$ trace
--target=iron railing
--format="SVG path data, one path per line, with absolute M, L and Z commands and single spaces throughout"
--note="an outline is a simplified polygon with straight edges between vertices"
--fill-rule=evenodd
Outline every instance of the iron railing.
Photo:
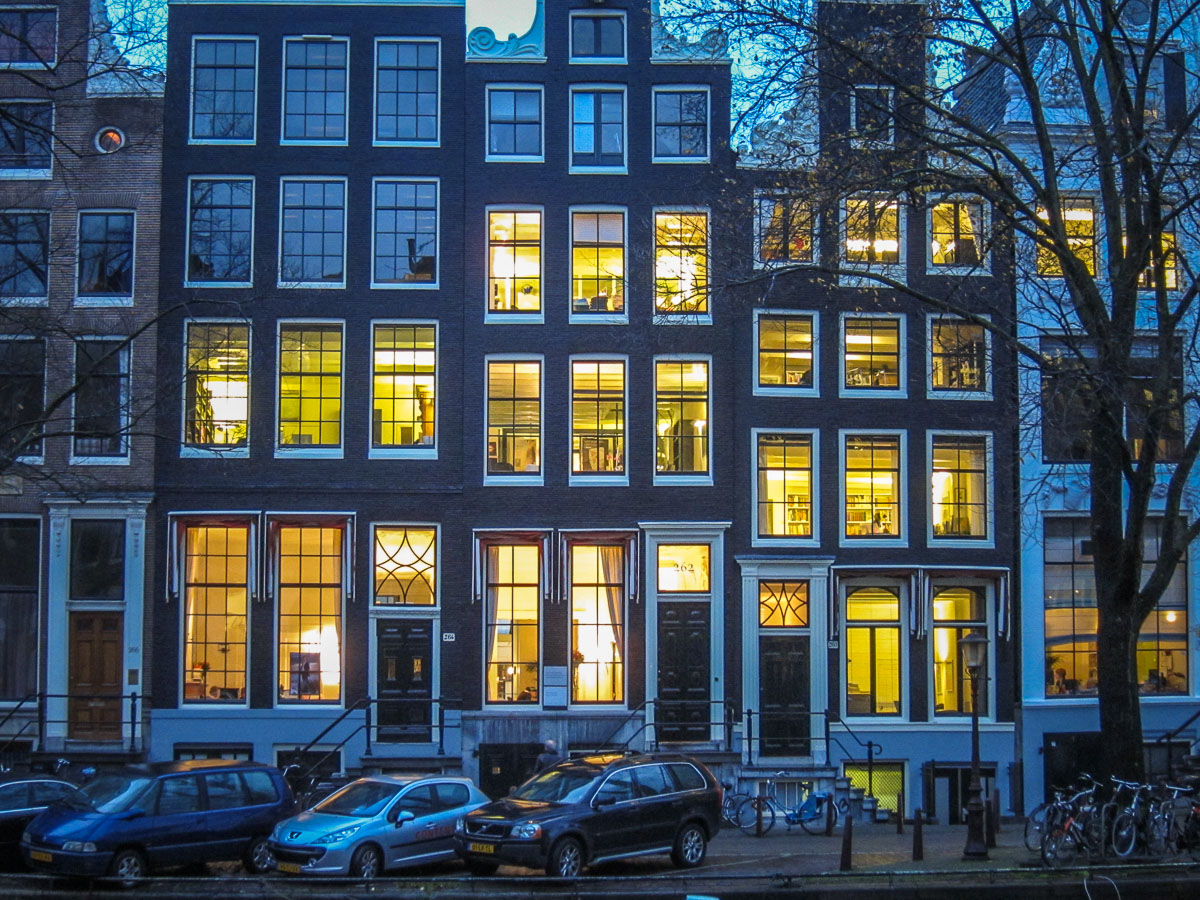
M 94 693 L 37 693 L 26 695 L 0 718 L 0 756 L 6 753 L 19 743 L 29 739 L 35 752 L 46 752 L 50 726 L 64 726 L 53 736 L 97 744 L 116 745 L 132 754 L 144 751 L 151 697 L 132 691 L 126 694 Z M 116 721 L 108 721 L 99 726 L 88 727 L 74 705 L 85 702 L 91 710 L 101 709 L 110 704 L 115 707 L 118 714 Z M 35 713 L 15 731 L 5 735 L 4 728 L 24 709 Z M 65 714 L 51 716 L 53 701 L 65 701 Z
M 815 741 L 824 745 L 826 761 L 832 766 L 865 762 L 867 767 L 868 793 L 873 796 L 875 757 L 883 751 L 882 745 L 870 740 L 864 741 L 853 729 L 832 710 L 802 714 L 810 717 L 814 715 L 821 717 L 823 727 L 819 735 L 810 734 L 797 739 L 796 753 L 787 755 L 808 757 L 813 755 L 812 745 Z M 795 715 L 787 713 L 768 713 L 747 709 L 744 714 L 745 720 L 744 740 L 747 750 L 747 763 L 753 765 L 756 758 L 762 760 L 764 742 L 772 738 L 764 737 L 763 722 L 781 721 L 795 721 Z M 852 752 L 831 729 L 831 723 L 837 723 L 841 732 L 865 751 L 865 757 Z M 841 751 L 841 756 L 836 759 L 832 751 L 835 746 Z

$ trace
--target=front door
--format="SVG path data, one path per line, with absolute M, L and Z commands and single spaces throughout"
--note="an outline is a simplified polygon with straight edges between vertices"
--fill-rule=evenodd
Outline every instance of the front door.
M 805 635 L 773 635 L 760 637 L 760 666 L 761 752 L 763 756 L 810 756 L 809 686 L 810 682 L 809 657 L 809 637 Z
M 94 740 L 120 740 L 122 722 L 121 705 L 123 644 L 123 612 L 71 612 L 69 620 L 69 671 L 68 736 L 73 739 Z
M 378 670 L 377 675 L 378 717 L 378 740 L 386 742 L 427 742 L 432 740 L 431 717 L 432 683 L 432 620 L 405 620 L 378 622 Z
M 658 697 L 662 702 L 655 707 L 656 738 L 661 741 L 707 741 L 710 737 L 710 693 L 709 602 L 666 602 L 658 605 Z

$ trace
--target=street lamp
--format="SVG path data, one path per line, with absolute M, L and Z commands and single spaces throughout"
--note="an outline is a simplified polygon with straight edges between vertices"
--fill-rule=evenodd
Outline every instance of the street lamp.
M 971 732 L 971 770 L 967 805 L 967 838 L 963 853 L 963 860 L 988 860 L 988 854 L 984 834 L 983 820 L 984 810 L 980 773 L 979 736 L 979 697 L 978 681 L 986 657 L 987 637 L 977 632 L 973 632 L 959 639 L 958 645 L 970 678 L 972 727 Z

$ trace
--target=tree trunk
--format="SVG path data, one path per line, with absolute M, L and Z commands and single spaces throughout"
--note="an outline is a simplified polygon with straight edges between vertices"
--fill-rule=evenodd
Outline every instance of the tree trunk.
M 1105 774 L 1110 774 L 1126 780 L 1144 781 L 1144 756 L 1136 659 L 1138 629 L 1130 620 L 1126 611 L 1101 608 L 1098 635 L 1100 729 L 1103 736 Z M 1123 659 L 1125 665 L 1113 665 Z

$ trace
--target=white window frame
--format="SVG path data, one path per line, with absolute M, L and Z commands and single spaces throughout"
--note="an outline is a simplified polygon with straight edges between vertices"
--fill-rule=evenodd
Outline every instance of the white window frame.
M 881 574 L 877 578 L 862 572 L 849 577 L 838 579 L 839 627 L 839 697 L 836 704 L 843 718 L 861 727 L 871 723 L 908 723 L 910 719 L 911 699 L 912 691 L 908 676 L 912 652 L 908 621 L 911 614 L 910 579 Z M 849 627 L 859 627 L 851 624 L 847 617 L 847 595 L 860 588 L 876 587 L 894 591 L 898 600 L 898 618 L 895 625 L 899 633 L 898 683 L 900 690 L 899 710 L 895 716 L 881 715 L 847 715 L 848 665 L 847 661 L 848 643 L 846 632 Z M 926 689 L 932 693 L 932 683 Z
M 712 285 L 712 244 L 713 218 L 711 209 L 705 206 L 670 205 L 653 207 L 651 211 L 651 229 L 650 234 L 651 256 L 650 263 L 652 316 L 655 324 L 668 325 L 711 325 L 713 321 L 712 305 L 714 300 L 714 293 Z M 705 215 L 706 242 L 705 251 L 706 311 L 702 313 L 674 313 L 658 310 L 656 259 L 657 241 L 657 217 L 661 214 L 701 214 Z
M 373 360 L 375 331 L 377 326 L 431 326 L 434 330 L 434 407 L 435 423 L 433 444 L 399 448 L 376 448 L 368 437 L 368 459 L 438 459 L 441 422 L 441 383 L 440 379 L 441 359 L 441 336 L 439 319 L 410 319 L 372 318 L 369 323 L 367 355 Z M 367 423 L 372 421 L 374 406 L 374 365 L 372 361 L 368 375 L 370 382 L 366 405 Z
M 622 215 L 623 231 L 623 249 L 625 276 L 624 307 L 622 312 L 594 313 L 576 313 L 573 306 L 569 307 L 569 324 L 592 325 L 625 325 L 629 324 L 630 288 L 632 283 L 629 274 L 630 260 L 629 225 L 630 215 L 628 207 L 609 205 L 581 204 L 568 206 L 568 256 L 569 284 L 574 285 L 574 217 L 576 213 L 618 213 Z
M 930 429 L 926 431 L 925 499 L 926 539 L 928 547 L 942 547 L 994 549 L 996 537 L 995 514 L 995 472 L 994 432 L 978 430 Z M 933 500 L 932 477 L 934 472 L 933 461 L 933 445 L 935 437 L 966 438 L 985 438 L 985 465 L 986 537 L 977 539 L 966 539 L 959 537 L 945 537 L 935 536 L 933 529 L 932 504 Z
M 345 423 L 346 411 L 346 370 L 347 366 L 346 321 L 342 319 L 305 317 L 301 318 L 279 318 L 275 324 L 274 386 L 274 413 L 273 456 L 277 459 L 343 459 L 346 441 Z M 339 428 L 340 444 L 336 447 L 315 447 L 303 445 L 286 445 L 280 443 L 280 403 L 281 397 L 280 382 L 281 378 L 282 330 L 286 327 L 302 327 L 307 325 L 322 326 L 336 326 L 340 329 L 342 338 L 342 366 L 340 374 L 341 386 Z
M 548 297 L 546 287 L 546 231 L 547 219 L 545 207 L 537 204 L 491 204 L 484 207 L 484 320 L 485 324 L 544 324 Z M 490 249 L 491 245 L 490 226 L 490 215 L 495 212 L 537 212 L 540 216 L 539 253 L 539 309 L 537 313 L 523 313 L 507 311 L 496 312 L 491 309 L 491 298 L 488 291 L 491 274 Z
M 780 396 L 816 398 L 820 396 L 820 313 L 814 310 L 788 309 L 759 309 L 753 311 L 752 347 L 751 352 L 753 359 L 753 377 L 752 394 L 756 396 Z M 764 386 L 760 384 L 760 322 L 764 318 L 799 317 L 806 317 L 812 320 L 812 386 Z
M 851 146 L 857 149 L 868 149 L 888 147 L 894 146 L 896 137 L 895 108 L 896 92 L 894 86 L 872 83 L 857 83 L 850 86 L 850 118 Z M 859 89 L 886 91 L 891 115 L 888 126 L 886 138 L 865 138 L 857 135 L 858 127 L 858 100 L 857 93 Z
M 192 175 L 187 178 L 186 191 L 186 209 L 183 269 L 183 287 L 204 289 L 211 288 L 246 288 L 253 287 L 255 260 L 256 195 L 257 191 L 256 175 Z M 251 188 L 249 260 L 250 279 L 243 281 L 212 281 L 194 282 L 188 280 L 188 261 L 190 257 L 191 226 L 193 213 L 192 200 L 192 181 L 248 182 Z
M 712 106 L 710 85 L 681 83 L 679 84 L 663 84 L 653 85 L 651 89 L 651 127 L 650 138 L 651 162 L 657 164 L 707 164 L 711 162 L 712 144 Z M 701 156 L 661 156 L 656 153 L 657 103 L 659 93 L 704 93 L 706 114 L 705 129 L 705 153 Z
M 203 34 L 192 34 L 189 62 L 188 82 L 188 143 L 198 145 L 237 145 L 252 146 L 257 143 L 257 129 L 260 92 L 259 71 L 259 36 L 252 34 Z M 252 115 L 252 135 L 248 138 L 203 138 L 194 136 L 195 53 L 197 41 L 248 41 L 254 44 L 254 109 Z
M 750 452 L 750 522 L 751 546 L 762 547 L 819 547 L 821 543 L 821 502 L 820 455 L 820 430 L 815 428 L 782 428 L 756 427 L 751 429 Z M 811 443 L 811 537 L 793 537 L 774 535 L 760 536 L 758 525 L 759 501 L 758 472 L 758 441 L 762 435 L 807 436 Z
M 628 145 L 629 127 L 628 87 L 621 83 L 589 83 L 571 84 L 568 91 L 567 124 L 567 154 L 568 174 L 615 175 L 628 174 L 629 149 Z M 577 93 L 588 93 L 593 94 L 608 93 L 619 94 L 622 101 L 622 161 L 620 165 L 579 165 L 574 162 L 574 98 Z
M 653 477 L 652 482 L 653 486 L 713 486 L 715 465 L 713 435 L 715 370 L 713 356 L 706 354 L 672 354 L 657 354 L 651 358 L 651 382 L 652 402 L 651 415 L 653 442 L 649 463 Z M 660 473 L 657 468 L 657 402 L 658 398 L 657 367 L 658 362 L 704 362 L 707 367 L 706 403 L 707 407 L 706 434 L 707 473 L 691 474 Z
M 965 324 L 971 324 L 970 320 L 949 314 L 930 313 L 926 318 L 925 354 L 926 358 L 926 395 L 928 399 L 957 401 L 988 400 L 993 399 L 993 369 L 992 336 L 991 330 L 985 327 L 983 331 L 985 347 L 985 360 L 984 387 L 979 390 L 958 390 L 936 389 L 933 384 L 933 352 L 932 341 L 934 328 L 940 318 L 959 321 Z M 980 316 L 990 321 L 991 316 Z
M 78 308 L 132 307 L 138 292 L 137 272 L 138 230 L 138 214 L 136 209 L 130 208 L 82 208 L 77 210 L 75 218 L 76 229 L 75 233 L 74 264 L 72 288 L 73 305 Z M 132 217 L 132 241 L 130 263 L 131 268 L 130 281 L 131 287 L 129 295 L 109 294 L 79 294 L 79 287 L 81 222 L 84 214 L 124 214 Z M 53 268 L 53 249 L 51 249 L 51 268 Z
M 50 129 L 46 137 L 47 142 L 50 149 L 50 166 L 43 168 L 0 168 L 0 180 L 45 180 L 53 177 L 54 161 L 54 147 L 57 122 L 57 110 L 56 105 L 52 99 L 31 98 L 27 97 L 16 97 L 14 98 L 4 98 L 0 103 L 5 106 L 26 105 L 30 104 L 41 105 L 49 105 L 51 110 Z
M 574 487 L 625 487 L 629 486 L 630 462 L 630 433 L 631 423 L 629 397 L 630 361 L 626 354 L 582 353 L 568 356 L 568 401 L 567 455 L 568 485 Z M 573 402 L 574 398 L 574 362 L 620 362 L 623 367 L 623 424 L 624 468 L 622 474 L 607 475 L 576 473 L 571 462 L 573 452 L 574 436 Z
M 9 307 L 46 307 L 49 303 L 50 283 L 51 277 L 50 272 L 53 266 L 53 254 L 51 250 L 52 234 L 54 223 L 54 212 L 49 209 L 34 209 L 20 207 L 3 210 L 4 215 L 12 216 L 23 215 L 44 215 L 46 219 L 46 291 L 44 295 L 0 298 L 0 308 Z
M 59 61 L 57 53 L 60 35 L 59 28 L 59 20 L 57 14 L 58 7 L 50 5 L 40 4 L 27 6 L 19 4 L 5 4 L 2 11 L 31 12 L 55 11 L 54 24 L 55 22 L 54 53 L 52 59 L 33 62 L 16 62 L 0 63 L 0 71 L 29 70 L 41 71 L 48 67 L 54 68 Z
M 42 392 L 41 403 L 43 414 L 46 408 L 49 374 L 49 343 L 46 339 L 27 334 L 0 334 L 0 342 L 35 341 L 40 340 L 43 346 L 42 373 Z M 41 446 L 41 452 L 37 454 L 28 454 L 16 457 L 17 461 L 29 465 L 44 465 L 46 437 L 42 437 L 38 442 Z M 7 518 L 12 518 L 7 512 L 0 515 Z
M 960 577 L 951 570 L 933 570 L 928 573 L 931 600 L 938 588 L 960 587 L 978 590 L 984 595 L 984 629 L 988 641 L 986 671 L 980 676 L 979 692 L 986 705 L 986 714 L 979 715 L 979 722 L 986 723 L 996 721 L 995 703 L 996 695 L 994 687 L 996 681 L 997 627 L 994 611 L 996 582 L 973 575 Z M 964 724 L 970 722 L 971 714 L 939 714 L 936 708 L 936 687 L 933 676 L 934 654 L 933 631 L 935 627 L 964 627 L 955 623 L 939 623 L 933 619 L 932 602 L 927 612 L 926 632 L 929 636 L 926 658 L 928 684 L 927 703 L 931 721 L 940 724 Z
M 867 274 L 859 275 L 851 274 L 855 270 L 899 281 L 905 281 L 908 249 L 907 244 L 908 225 L 906 205 L 897 197 L 890 197 L 886 194 L 863 190 L 842 198 L 838 205 L 838 232 L 837 267 L 851 271 L 851 273 L 841 272 L 838 277 L 839 284 L 846 287 L 887 288 L 885 284 Z M 866 198 L 874 199 L 896 204 L 898 231 L 898 263 L 861 262 L 850 260 L 847 255 L 848 221 L 847 201 Z
M 179 420 L 180 458 L 248 458 L 250 454 L 254 381 L 253 324 L 249 319 L 187 317 L 181 324 L 181 346 L 184 351 L 181 355 L 180 368 L 181 403 Z M 247 327 L 249 346 L 247 373 L 247 415 L 246 426 L 247 438 L 244 446 L 225 449 L 217 447 L 202 447 L 186 443 L 188 352 L 189 346 L 188 342 L 189 330 L 193 324 L 204 325 L 235 325 Z
M 389 175 L 390 176 L 374 176 L 371 183 L 371 229 L 370 259 L 371 290 L 438 290 L 441 286 L 441 226 L 442 222 L 441 211 L 441 177 Z M 376 240 L 377 202 L 376 187 L 380 182 L 433 184 L 435 189 L 435 228 L 434 241 L 435 277 L 433 281 L 425 283 L 385 283 L 376 281 L 376 257 L 375 252 Z
M 573 585 L 570 571 L 572 550 L 577 547 L 610 546 L 620 544 L 623 549 L 623 598 L 621 627 L 624 633 L 624 644 L 621 648 L 622 685 L 622 701 L 575 701 L 573 684 L 567 684 L 567 708 L 574 711 L 595 710 L 626 710 L 629 706 L 629 692 L 631 681 L 629 659 L 629 613 L 632 594 L 637 592 L 637 585 L 632 582 L 632 576 L 635 571 L 634 558 L 638 551 L 638 540 L 630 540 L 627 532 L 613 531 L 609 540 L 597 536 L 586 540 L 565 540 L 560 544 L 563 548 L 560 572 L 551 574 L 562 579 L 565 594 L 561 601 L 567 608 L 568 619 L 566 636 L 568 648 L 574 650 L 570 617 L 573 603 L 572 591 Z M 561 538 L 570 539 L 574 533 L 568 530 L 559 530 Z M 539 706 L 544 703 L 539 692 Z
M 304 176 L 281 176 L 278 183 L 278 211 L 276 269 L 276 287 L 281 289 L 344 290 L 347 283 L 348 254 L 347 254 L 349 222 L 349 191 L 348 178 L 344 176 L 302 175 Z M 284 241 L 285 185 L 292 182 L 314 182 L 327 183 L 340 182 L 343 188 L 342 225 L 342 278 L 340 282 L 291 282 L 282 280 L 282 264 Z
M 434 36 L 416 36 L 388 35 L 375 37 L 372 52 L 372 91 L 371 120 L 372 146 L 389 147 L 414 147 L 437 148 L 441 146 L 441 106 L 443 98 L 442 72 L 443 68 L 443 51 L 441 38 Z M 437 50 L 437 113 L 435 119 L 435 137 L 431 139 L 405 139 L 401 140 L 381 139 L 378 135 L 378 100 L 379 48 L 382 43 L 423 43 L 435 45 Z M 347 105 L 348 131 L 349 129 L 349 105 Z
M 978 195 L 945 193 L 931 196 L 927 202 L 925 215 L 926 229 L 925 254 L 926 258 L 926 274 L 945 276 L 991 276 L 992 250 L 987 240 L 991 228 L 992 216 L 991 205 L 982 197 Z M 981 231 L 979 238 L 981 255 L 980 262 L 976 265 L 934 265 L 932 258 L 933 225 L 932 216 L 934 207 L 941 202 L 955 202 L 964 203 L 977 202 L 981 209 L 980 227 Z
M 1107 281 L 1107 265 L 1108 261 L 1105 243 L 1106 231 L 1101 220 L 1101 199 L 1096 191 L 1072 190 L 1061 192 L 1059 200 L 1060 214 L 1075 204 L 1086 204 L 1092 212 L 1093 230 L 1093 278 L 1097 281 Z M 1038 253 L 1040 248 L 1033 236 L 1028 236 L 1022 242 L 1021 252 L 1030 254 L 1027 258 L 1031 265 L 1032 277 L 1056 286 L 1065 284 L 1065 275 L 1043 273 L 1038 270 Z M 1034 215 L 1037 219 L 1038 210 L 1049 208 L 1036 202 L 1033 208 Z
M 133 395 L 133 344 L 128 335 L 118 334 L 92 334 L 76 336 L 72 346 L 71 383 L 78 384 L 78 375 L 75 368 L 78 353 L 73 344 L 100 341 L 125 341 L 120 353 L 123 361 L 123 395 L 120 402 L 120 434 L 122 453 L 111 456 L 88 456 L 75 454 L 75 435 L 70 436 L 69 465 L 114 466 L 129 466 L 131 462 L 130 407 Z M 77 394 L 73 394 L 71 400 L 71 428 L 75 431 Z
M 777 190 L 757 189 L 753 193 L 754 241 L 753 262 L 754 269 L 791 268 L 812 268 L 820 265 L 820 217 L 817 213 L 816 205 L 810 201 L 802 199 L 797 192 L 784 189 Z M 773 200 L 807 205 L 812 212 L 811 227 L 812 261 L 768 260 L 762 259 L 762 232 L 758 215 L 758 200 Z
M 839 362 L 838 373 L 839 382 L 838 389 L 838 398 L 903 399 L 908 399 L 908 358 L 907 335 L 907 315 L 903 313 L 851 312 L 844 311 L 839 314 L 838 351 Z M 862 319 L 882 319 L 898 321 L 898 385 L 896 389 L 886 389 L 871 387 L 860 388 L 846 387 L 846 347 L 845 332 L 847 320 L 860 320 Z
M 505 163 L 541 163 L 545 161 L 546 126 L 545 119 L 545 85 L 539 83 L 494 82 L 484 85 L 484 162 Z M 535 155 L 517 154 L 495 154 L 490 151 L 490 127 L 492 123 L 491 116 L 490 98 L 492 91 L 536 92 L 538 96 L 539 110 L 539 129 L 541 153 Z
M 838 430 L 839 482 L 838 491 L 839 505 L 838 528 L 838 547 L 858 547 L 907 548 L 909 544 L 909 508 L 911 501 L 909 494 L 908 473 L 907 429 L 842 428 Z M 854 435 L 898 437 L 899 462 L 899 483 L 897 495 L 898 507 L 896 526 L 897 534 L 893 537 L 847 537 L 846 532 L 847 478 L 846 455 L 846 445 L 848 437 Z
M 512 486 L 516 487 L 543 486 L 548 462 L 546 435 L 546 398 L 545 393 L 546 367 L 544 354 L 531 353 L 497 353 L 483 356 L 482 413 L 483 430 L 482 441 L 482 485 L 487 486 Z M 489 473 L 487 451 L 489 422 L 488 415 L 489 393 L 488 389 L 489 369 L 492 362 L 539 363 L 539 471 L 535 474 L 510 474 L 498 475 Z
M 544 671 L 546 667 L 545 648 L 549 585 L 545 581 L 559 576 L 550 566 L 553 528 L 522 527 L 511 529 L 472 529 L 472 568 L 476 573 L 480 604 L 481 639 L 479 649 L 481 684 L 481 708 L 486 711 L 514 710 L 510 715 L 519 715 L 520 710 L 541 711 L 546 702 L 545 697 Z M 488 629 L 488 599 L 487 548 L 491 546 L 537 546 L 539 550 L 538 589 L 538 698 L 531 702 L 517 702 L 509 700 L 488 700 L 488 670 L 489 662 Z M 523 535 L 536 540 L 517 540 L 495 537 L 505 533 Z M 568 706 L 570 702 L 570 685 L 567 689 Z
M 283 35 L 280 63 L 281 71 L 279 106 L 279 142 L 281 146 L 348 146 L 351 123 L 350 38 L 346 35 L 297 35 Z M 346 56 L 344 102 L 345 133 L 341 139 L 319 139 L 311 138 L 291 139 L 285 138 L 287 110 L 286 102 L 287 86 L 287 51 L 289 43 L 321 43 L 330 44 L 339 42 L 346 45 Z
M 624 10 L 585 10 L 572 10 L 569 15 L 567 39 L 570 44 L 569 51 L 569 64 L 590 65 L 623 65 L 628 63 L 628 26 Z M 573 43 L 573 23 L 576 18 L 616 18 L 621 20 L 622 27 L 623 52 L 621 57 L 603 57 L 599 56 L 581 57 L 575 55 Z

